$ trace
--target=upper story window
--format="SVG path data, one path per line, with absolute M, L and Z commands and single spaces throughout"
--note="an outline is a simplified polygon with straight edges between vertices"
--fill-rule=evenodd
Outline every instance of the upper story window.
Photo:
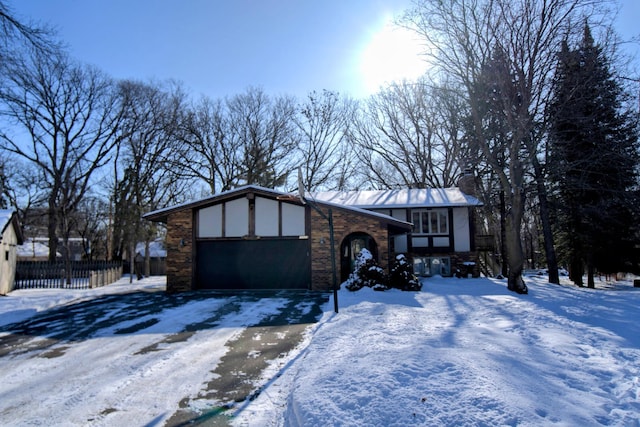
M 412 221 L 414 226 L 413 231 L 414 234 L 437 235 L 449 234 L 449 218 L 447 209 L 435 209 L 431 210 L 412 210 Z

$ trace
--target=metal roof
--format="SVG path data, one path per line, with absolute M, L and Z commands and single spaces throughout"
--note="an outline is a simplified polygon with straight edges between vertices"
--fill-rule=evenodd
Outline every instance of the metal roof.
M 409 189 L 377 190 L 331 191 L 310 193 L 310 197 L 319 202 L 325 202 L 364 209 L 380 209 L 434 207 L 462 207 L 481 206 L 482 204 L 476 197 L 466 194 L 456 187 L 449 188 Z

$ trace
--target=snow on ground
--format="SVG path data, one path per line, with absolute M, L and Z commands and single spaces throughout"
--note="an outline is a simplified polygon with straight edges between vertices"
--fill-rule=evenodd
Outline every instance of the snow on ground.
M 428 426 L 531 425 L 586 426 L 603 425 L 640 426 L 640 289 L 634 289 L 630 282 L 620 282 L 608 290 L 592 290 L 546 284 L 546 277 L 529 277 L 527 281 L 530 292 L 526 297 L 507 291 L 505 281 L 486 279 L 431 278 L 425 280 L 422 293 L 408 293 L 397 291 L 377 292 L 367 289 L 352 293 L 339 291 L 340 312 L 336 315 L 327 310 L 311 341 L 293 366 L 234 418 L 235 425 L 331 426 Z M 280 418 L 271 415 L 282 404 Z
M 260 394 L 253 400 L 239 403 L 227 413 L 235 426 L 334 426 L 585 425 L 640 426 L 640 288 L 633 288 L 630 281 L 596 285 L 602 289 L 591 290 L 567 285 L 549 285 L 540 277 L 528 277 L 529 295 L 520 296 L 506 290 L 506 281 L 493 279 L 427 278 L 421 292 L 339 291 L 339 314 L 333 313 L 333 300 L 327 303 L 320 321 L 309 328 L 309 334 L 296 351 L 271 366 Z M 152 345 L 162 348 L 162 336 L 183 330 L 185 323 L 207 318 L 218 307 L 200 299 L 165 309 L 157 322 L 133 334 L 119 334 L 105 329 L 89 339 L 60 344 L 61 357 L 34 357 L 24 353 L 0 356 L 0 425 L 162 425 L 178 408 L 179 399 L 196 394 L 226 350 L 225 343 L 262 314 L 278 310 L 277 302 L 252 307 L 242 314 L 223 317 L 215 328 L 200 330 L 183 343 L 172 343 L 169 351 L 140 351 Z M 24 320 L 37 313 L 62 305 L 142 288 L 152 291 L 164 288 L 164 279 L 151 278 L 129 285 L 126 280 L 95 290 L 20 290 L 0 299 L 0 326 Z M 148 314 L 129 322 L 143 324 Z
M 147 278 L 141 281 L 134 280 L 133 283 L 129 283 L 130 279 L 127 275 L 115 283 L 108 286 L 91 289 L 82 289 L 74 290 L 53 288 L 45 289 L 34 289 L 14 290 L 5 298 L 0 295 L 0 327 L 12 323 L 17 323 L 45 310 L 63 305 L 97 298 L 104 295 L 110 295 L 136 291 L 152 291 L 165 290 L 166 280 L 165 276 Z

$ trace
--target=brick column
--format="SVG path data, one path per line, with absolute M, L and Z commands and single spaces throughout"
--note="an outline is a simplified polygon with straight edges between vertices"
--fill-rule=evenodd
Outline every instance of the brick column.
M 166 243 L 168 256 L 166 263 L 167 287 L 167 292 L 178 292 L 192 290 L 194 286 L 193 279 L 193 270 L 194 266 L 193 259 L 193 215 L 192 210 L 188 209 L 168 215 L 168 219 Z

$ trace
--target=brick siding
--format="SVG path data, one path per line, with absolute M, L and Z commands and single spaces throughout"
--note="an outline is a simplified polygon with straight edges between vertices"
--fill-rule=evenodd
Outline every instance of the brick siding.
M 194 254 L 193 243 L 193 215 L 191 209 L 186 209 L 169 215 L 168 220 L 166 243 L 167 255 L 166 269 L 167 279 L 167 292 L 179 292 L 193 290 L 193 273 L 195 268 L 193 254 Z
M 193 215 L 191 208 L 170 214 L 168 218 L 166 243 L 168 256 L 166 265 L 167 287 L 167 292 L 180 292 L 194 289 L 194 272 L 195 274 Z M 341 257 L 340 250 L 343 240 L 352 233 L 365 233 L 370 235 L 376 242 L 378 254 L 378 262 L 382 268 L 388 269 L 389 263 L 389 245 L 387 224 L 375 218 L 359 214 L 335 207 L 332 208 L 333 214 L 337 281 L 339 286 L 341 274 Z M 311 208 L 311 274 L 312 290 L 324 291 L 332 289 L 332 275 L 329 226 L 327 220 Z M 327 212 L 327 207 L 321 207 L 322 211 Z
M 341 274 L 341 255 L 340 251 L 343 240 L 350 234 L 359 232 L 369 234 L 376 241 L 378 252 L 378 263 L 383 269 L 388 269 L 389 261 L 389 244 L 387 225 L 378 219 L 334 207 L 332 210 L 333 216 L 337 280 L 339 285 Z M 312 264 L 312 290 L 330 290 L 332 285 L 332 276 L 329 227 L 328 221 L 312 208 L 311 213 L 311 242 Z M 322 212 L 327 212 L 327 207 L 321 207 Z

